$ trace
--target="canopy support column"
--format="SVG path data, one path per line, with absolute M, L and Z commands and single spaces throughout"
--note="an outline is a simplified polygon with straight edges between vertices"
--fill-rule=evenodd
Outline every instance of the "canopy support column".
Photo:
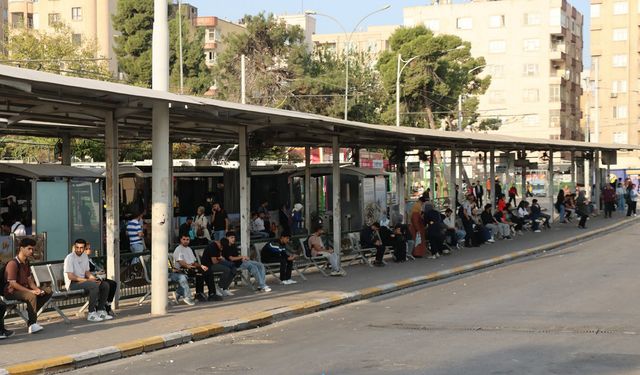
M 457 208 L 456 191 L 457 193 L 456 184 L 456 152 L 454 148 L 450 152 L 450 173 L 449 192 L 450 208 L 455 212 Z
M 305 229 L 307 230 L 307 234 L 311 234 L 312 229 L 311 224 L 311 175 L 310 171 L 311 157 L 311 150 L 310 146 L 305 146 L 305 158 L 304 181 L 304 217 Z
M 488 175 L 487 174 L 487 159 L 488 155 L 486 151 L 485 151 L 483 155 L 483 169 L 482 180 L 481 180 L 483 191 L 486 187 L 486 183 Z M 488 192 L 484 192 L 485 197 L 487 193 Z
M 553 221 L 555 211 L 554 209 L 555 205 L 554 178 L 554 167 L 553 150 L 549 150 L 549 155 L 548 168 L 547 187 L 550 206 L 550 211 L 551 221 Z
M 242 256 L 249 256 L 250 238 L 250 228 L 249 224 L 251 220 L 249 202 L 250 197 L 249 194 L 250 185 L 249 172 L 249 163 L 247 139 L 247 127 L 241 127 L 238 134 L 239 144 L 239 173 L 240 195 L 240 240 L 241 238 L 240 248 Z
M 404 152 L 397 150 L 396 154 L 398 158 L 396 168 L 396 187 L 398 207 L 399 214 L 401 223 L 406 224 L 405 216 L 406 214 L 406 201 L 405 197 L 406 189 L 406 178 L 405 161 L 405 157 Z
M 602 176 L 600 172 L 600 151 L 595 149 L 594 154 L 595 177 L 595 191 L 593 195 L 594 199 L 594 203 L 600 210 L 600 199 L 602 183 Z
M 105 118 L 105 151 L 106 171 L 105 192 L 106 214 L 106 252 L 107 260 L 106 265 L 107 279 L 120 281 L 120 269 L 119 216 L 119 180 L 118 163 L 119 159 L 118 138 L 118 130 L 117 125 L 114 120 L 113 112 L 107 112 Z M 115 296 L 113 308 L 117 308 L 119 303 L 119 290 L 117 290 Z
M 341 258 L 341 210 L 340 189 L 341 185 L 340 180 L 340 152 L 338 136 L 332 136 L 332 151 L 333 155 L 332 166 L 332 199 L 333 205 L 332 209 L 333 215 L 333 236 L 334 250 L 338 256 L 339 261 Z
M 526 150 L 523 150 L 521 154 L 522 163 L 521 170 L 522 175 L 521 176 L 521 200 L 526 200 L 527 196 L 526 179 L 526 172 L 527 174 L 526 163 L 527 159 L 526 158 Z
M 429 162 L 430 182 L 431 199 L 434 205 L 434 207 L 438 207 L 436 205 L 436 189 L 435 187 L 436 183 L 435 162 L 434 157 L 435 159 L 435 152 L 432 150 L 430 150 Z
M 490 194 L 491 192 L 490 197 L 492 209 L 492 212 L 495 212 L 496 206 L 496 196 L 495 173 L 495 154 L 494 150 L 491 150 L 490 153 L 490 188 L 491 189 Z
M 70 166 L 71 164 L 71 139 L 69 134 L 67 133 L 63 133 L 61 139 L 62 137 L 62 151 L 61 149 L 62 155 L 61 154 L 62 159 L 61 161 L 63 166 L 64 165 Z
M 574 191 L 577 191 L 576 180 L 576 176 L 575 157 L 575 153 L 576 152 L 572 151 L 570 153 L 570 157 L 571 161 L 570 168 L 571 184 L 573 185 L 574 189 Z

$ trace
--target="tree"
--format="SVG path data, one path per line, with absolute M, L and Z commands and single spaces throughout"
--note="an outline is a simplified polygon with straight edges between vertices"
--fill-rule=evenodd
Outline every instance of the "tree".
M 120 33 L 115 38 L 115 50 L 120 70 L 125 73 L 127 82 L 144 87 L 151 87 L 152 81 L 152 43 L 154 4 L 154 0 L 118 0 L 116 13 L 112 17 L 114 29 Z M 184 90 L 185 94 L 202 94 L 213 84 L 202 50 L 204 42 L 204 31 L 196 29 L 183 11 L 182 20 L 183 60 Z M 170 75 L 171 90 L 177 93 L 179 85 L 179 32 L 177 14 L 177 6 L 168 4 L 169 9 L 170 49 Z
M 397 68 L 397 57 L 400 53 L 405 60 L 417 56 L 403 71 L 401 79 L 401 112 L 409 113 L 413 116 L 401 116 L 401 124 L 436 129 L 441 124 L 450 129 L 454 129 L 454 122 L 457 117 L 457 103 L 459 95 L 477 95 L 485 92 L 490 83 L 490 77 L 482 78 L 477 77 L 485 63 L 484 58 L 473 58 L 470 54 L 470 44 L 453 35 L 435 35 L 428 29 L 422 26 L 408 28 L 402 26 L 389 38 L 390 50 L 384 52 L 379 59 L 378 68 L 381 74 L 383 84 L 389 94 L 382 116 L 384 122 L 393 124 L 395 117 L 395 91 Z M 477 111 L 477 101 L 466 101 L 465 117 L 470 116 Z
M 11 30 L 3 48 L 5 54 L 0 58 L 0 63 L 15 65 L 28 69 L 39 70 L 66 75 L 87 78 L 106 80 L 111 78 L 106 60 L 97 58 L 98 52 L 97 42 L 93 40 L 84 40 L 79 43 L 74 42 L 73 33 L 70 27 L 62 23 L 56 23 L 53 32 L 47 32 L 24 28 Z
M 282 21 L 277 20 L 273 14 L 266 15 L 262 13 L 254 16 L 246 15 L 241 22 L 246 26 L 246 33 L 229 34 L 224 37 L 224 41 L 227 47 L 218 57 L 213 69 L 213 75 L 216 81 L 216 95 L 222 99 L 237 102 L 241 102 L 241 89 L 240 85 L 241 69 L 241 55 L 245 55 L 245 70 L 247 103 L 272 107 L 279 107 L 292 94 L 292 80 L 300 73 L 300 63 L 305 57 L 304 34 L 299 26 L 289 27 Z

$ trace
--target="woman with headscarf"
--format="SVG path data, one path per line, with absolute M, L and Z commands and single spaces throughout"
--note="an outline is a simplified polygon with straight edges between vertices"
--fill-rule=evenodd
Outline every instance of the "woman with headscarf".
M 427 252 L 426 246 L 425 235 L 425 227 L 423 222 L 422 213 L 422 207 L 425 201 L 423 197 L 420 197 L 419 199 L 412 207 L 410 218 L 411 225 L 410 226 L 410 230 L 412 237 L 414 241 L 414 246 L 413 250 L 412 255 L 417 258 L 421 258 L 425 256 Z

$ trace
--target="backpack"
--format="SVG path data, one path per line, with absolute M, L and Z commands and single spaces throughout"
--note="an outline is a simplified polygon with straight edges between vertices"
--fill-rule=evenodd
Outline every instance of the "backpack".
M 5 264 L 0 264 L 0 296 L 4 296 L 4 291 L 6 284 L 7 286 L 7 281 L 5 277 L 5 273 L 6 267 L 10 261 L 15 261 L 15 257 L 8 262 Z

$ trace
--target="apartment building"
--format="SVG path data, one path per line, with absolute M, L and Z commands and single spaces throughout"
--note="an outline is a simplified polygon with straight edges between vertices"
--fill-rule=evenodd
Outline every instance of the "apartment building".
M 433 5 L 404 8 L 404 26 L 423 25 L 437 33 L 452 34 L 470 42 L 472 46 L 471 55 L 485 57 L 487 65 L 483 73 L 493 76 L 491 86 L 480 99 L 479 111 L 483 117 L 498 117 L 504 122 L 499 130 L 500 134 L 553 139 L 583 139 L 580 126 L 580 105 L 583 38 L 582 31 L 584 16 L 565 0 L 477 0 L 469 2 L 456 4 L 435 1 Z
M 353 51 L 368 52 L 374 56 L 378 55 L 389 48 L 389 38 L 399 26 L 397 25 L 384 25 L 382 26 L 368 26 L 365 31 L 356 31 L 348 35 L 343 33 L 321 34 L 314 34 L 312 37 L 313 43 L 317 46 L 322 46 L 331 51 L 341 54 L 348 48 Z
M 284 22 L 288 25 L 295 26 L 299 26 L 303 30 L 305 38 L 305 43 L 307 50 L 311 51 L 314 46 L 313 41 L 313 37 L 316 32 L 316 19 L 312 15 L 304 14 L 285 14 L 283 15 L 278 15 L 277 18 Z
M 640 115 L 640 59 L 639 55 L 640 51 L 640 3 L 636 1 L 606 0 L 591 0 L 591 54 L 592 58 L 591 79 L 594 83 L 593 102 L 598 101 L 596 112 L 592 110 L 591 121 L 592 140 L 607 143 L 640 144 L 640 126 L 638 122 Z M 637 152 L 618 152 L 618 168 L 640 167 Z M 599 131 L 595 133 L 596 125 Z
M 213 66 L 217 58 L 218 54 L 225 50 L 225 44 L 222 38 L 226 35 L 234 33 L 245 33 L 246 29 L 243 25 L 237 24 L 212 16 L 205 16 L 195 18 L 195 25 L 205 29 L 204 52 L 207 66 Z
M 8 0 L 8 19 L 7 23 L 10 29 L 22 27 L 32 28 L 38 30 L 49 31 L 53 30 L 53 25 L 58 22 L 64 22 L 72 29 L 74 42 L 79 43 L 85 40 L 96 40 L 98 45 L 98 57 L 109 59 L 109 67 L 112 72 L 117 72 L 117 59 L 113 51 L 114 39 L 114 32 L 111 20 L 111 14 L 115 13 L 117 0 Z

